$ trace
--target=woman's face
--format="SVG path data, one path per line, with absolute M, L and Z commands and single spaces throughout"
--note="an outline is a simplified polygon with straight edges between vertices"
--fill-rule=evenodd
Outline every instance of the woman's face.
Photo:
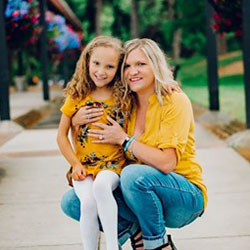
M 154 92 L 155 84 L 155 79 L 154 74 L 149 61 L 145 54 L 140 48 L 136 48 L 129 53 L 126 60 L 124 70 L 124 75 L 126 83 L 127 83 L 132 91 L 137 93 L 138 94 L 150 94 Z

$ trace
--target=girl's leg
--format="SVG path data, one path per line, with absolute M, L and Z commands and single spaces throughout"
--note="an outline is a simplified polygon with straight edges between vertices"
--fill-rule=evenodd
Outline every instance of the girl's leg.
M 93 188 L 94 196 L 96 200 L 98 212 L 99 217 L 105 234 L 107 250 L 118 250 L 118 223 L 117 225 L 118 217 L 118 213 L 117 204 L 113 195 L 113 191 L 119 184 L 119 176 L 114 172 L 107 170 L 99 172 L 94 181 Z
M 121 187 L 125 201 L 133 212 L 135 213 L 139 221 L 142 230 L 144 242 L 144 247 L 147 249 L 154 249 L 168 242 L 165 227 L 179 228 L 190 223 L 199 216 L 203 209 L 204 201 L 201 191 L 184 177 L 175 173 L 165 174 L 152 167 L 144 165 L 130 165 L 123 169 L 121 176 Z
M 73 183 L 74 189 L 81 203 L 81 209 L 80 226 L 81 236 L 83 243 L 84 250 L 96 250 L 98 241 L 98 237 L 99 229 L 97 209 L 96 202 L 93 195 L 93 181 L 92 177 L 88 176 L 87 176 L 85 180 L 81 181 L 73 181 Z
M 130 236 L 134 234 L 137 230 L 138 228 L 138 224 L 136 216 L 133 213 L 127 205 L 124 200 L 120 187 L 119 187 L 114 190 L 113 194 L 118 205 L 118 231 L 119 243 L 122 245 L 128 240 Z M 79 221 L 80 219 L 80 201 L 75 192 L 74 189 L 71 189 L 65 193 L 62 198 L 61 203 L 61 207 L 64 213 L 71 218 L 76 220 Z M 100 226 L 100 230 L 102 230 L 101 228 Z

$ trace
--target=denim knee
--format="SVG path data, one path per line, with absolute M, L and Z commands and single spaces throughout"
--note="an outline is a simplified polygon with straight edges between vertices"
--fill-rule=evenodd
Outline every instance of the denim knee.
M 129 188 L 133 186 L 136 180 L 144 175 L 145 175 L 146 171 L 149 167 L 149 166 L 137 164 L 133 164 L 126 166 L 122 171 L 120 181 L 122 188 Z
M 78 221 L 80 220 L 80 202 L 73 189 L 72 189 L 68 191 L 63 195 L 61 202 L 61 208 L 64 213 L 68 216 Z

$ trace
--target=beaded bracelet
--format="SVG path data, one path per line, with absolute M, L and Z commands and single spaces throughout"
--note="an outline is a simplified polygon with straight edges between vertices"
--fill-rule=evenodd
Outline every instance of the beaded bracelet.
M 128 141 L 126 143 L 124 147 L 124 152 L 127 152 L 129 146 L 132 142 L 133 140 L 134 142 L 135 138 L 133 135 L 132 137 L 130 137 Z
M 128 152 L 130 153 L 130 157 L 134 160 L 138 160 L 137 159 L 134 154 L 133 151 L 133 149 L 134 145 L 133 145 L 135 141 L 134 139 L 130 144 L 130 147 L 128 147 Z

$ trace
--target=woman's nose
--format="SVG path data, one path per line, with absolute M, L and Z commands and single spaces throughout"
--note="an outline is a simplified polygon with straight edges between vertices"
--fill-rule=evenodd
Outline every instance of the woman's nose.
M 135 75 L 138 74 L 138 70 L 135 68 L 130 68 L 129 74 L 131 75 Z

